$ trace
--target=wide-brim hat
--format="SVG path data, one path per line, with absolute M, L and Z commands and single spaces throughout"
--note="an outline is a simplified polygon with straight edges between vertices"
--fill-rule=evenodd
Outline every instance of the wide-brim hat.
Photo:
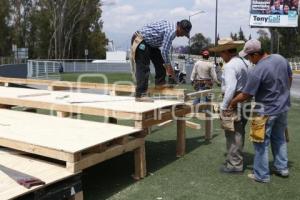
M 218 41 L 218 45 L 215 47 L 209 49 L 209 51 L 214 52 L 220 52 L 231 49 L 235 49 L 239 47 L 240 47 L 245 44 L 245 41 L 241 40 L 235 41 L 231 38 L 223 38 Z

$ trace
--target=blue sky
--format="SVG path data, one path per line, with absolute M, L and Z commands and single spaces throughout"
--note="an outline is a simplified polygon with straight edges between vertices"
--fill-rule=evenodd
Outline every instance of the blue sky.
M 210 38 L 214 41 L 215 13 L 215 0 L 103 0 L 104 4 L 103 9 L 102 19 L 104 22 L 104 30 L 108 38 L 114 41 L 116 49 L 126 50 L 129 46 L 130 37 L 133 33 L 142 26 L 147 23 L 165 19 L 175 23 L 177 21 L 186 18 L 187 20 L 189 16 L 201 10 L 206 12 L 191 17 L 191 20 L 193 27 L 191 35 L 199 32 Z M 257 29 L 250 29 L 249 24 L 249 16 L 250 0 L 219 0 L 219 4 L 218 31 L 221 37 L 229 37 L 231 32 L 237 32 L 241 26 L 246 36 L 250 34 L 255 38 Z M 183 45 L 187 44 L 188 40 L 183 38 L 178 38 L 174 40 L 173 44 L 178 45 Z

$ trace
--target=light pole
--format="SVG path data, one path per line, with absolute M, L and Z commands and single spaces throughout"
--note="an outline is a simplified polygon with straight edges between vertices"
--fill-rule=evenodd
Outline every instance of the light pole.
M 201 11 L 203 10 L 199 11 L 191 15 L 189 15 L 189 22 L 191 18 L 192 17 L 199 14 L 204 13 L 205 13 L 205 11 Z M 190 59 L 190 53 L 191 47 L 190 43 L 191 41 L 189 36 L 188 47 L 189 45 L 188 58 L 188 62 Z
M 218 0 L 216 0 L 216 4 L 215 17 L 215 46 L 217 46 L 218 42 L 217 40 L 218 38 L 217 39 L 218 35 L 217 37 L 218 31 Z M 214 59 L 215 65 L 217 65 L 217 61 L 216 52 L 214 55 Z

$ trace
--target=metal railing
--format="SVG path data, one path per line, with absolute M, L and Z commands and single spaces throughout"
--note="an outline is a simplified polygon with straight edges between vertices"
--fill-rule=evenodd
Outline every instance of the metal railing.
M 42 79 L 52 79 L 59 80 L 60 78 L 60 76 L 59 71 L 62 65 L 62 63 L 57 61 L 50 61 L 32 60 L 28 60 L 27 65 L 27 78 Z

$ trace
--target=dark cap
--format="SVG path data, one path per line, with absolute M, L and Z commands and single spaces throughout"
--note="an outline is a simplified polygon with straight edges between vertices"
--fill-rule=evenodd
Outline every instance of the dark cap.
M 205 50 L 202 52 L 203 57 L 204 56 L 209 56 L 209 51 Z
M 192 25 L 190 21 L 185 19 L 183 20 L 182 20 L 178 22 L 177 21 L 177 25 L 181 27 L 186 33 L 185 36 L 189 38 L 190 36 L 190 32 L 192 28 Z

